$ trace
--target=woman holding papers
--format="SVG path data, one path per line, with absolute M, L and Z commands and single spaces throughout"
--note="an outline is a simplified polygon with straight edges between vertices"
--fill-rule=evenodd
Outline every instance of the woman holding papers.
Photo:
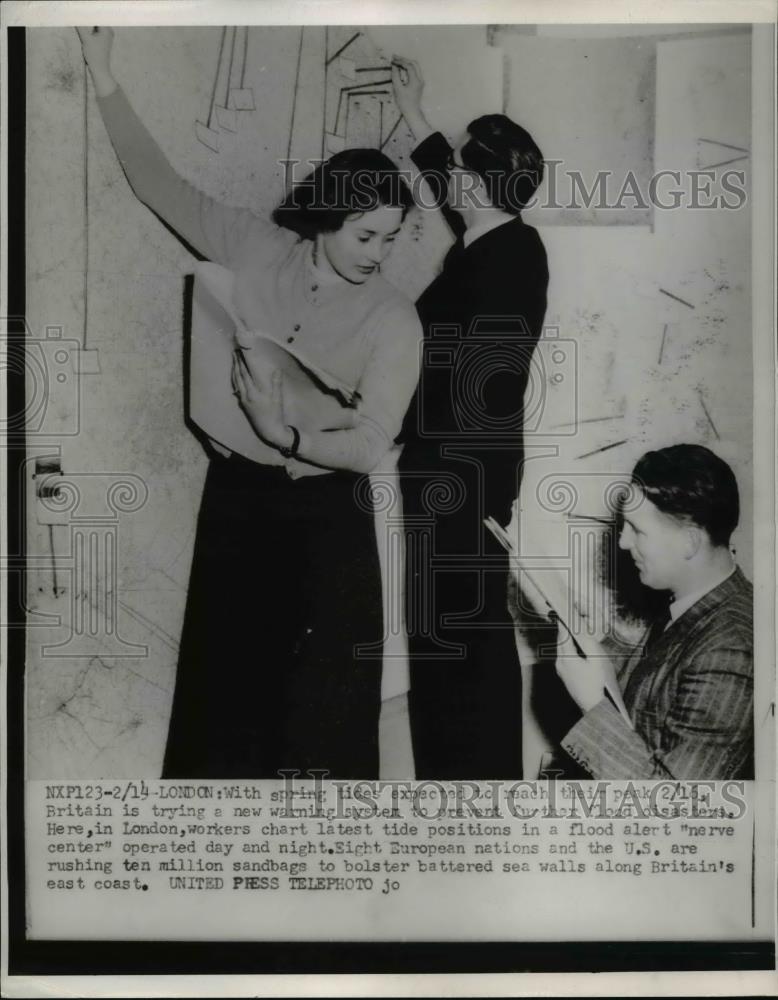
M 371 498 L 366 476 L 392 447 L 417 381 L 420 328 L 413 306 L 377 273 L 413 201 L 393 162 L 376 150 L 347 150 L 334 156 L 294 189 L 268 222 L 247 209 L 228 207 L 204 195 L 178 175 L 138 118 L 110 72 L 111 29 L 81 29 L 79 33 L 106 128 L 134 193 L 204 257 L 230 270 L 225 309 L 236 325 L 234 361 L 220 376 L 224 402 L 251 432 L 250 448 L 210 437 L 211 460 L 200 510 L 163 777 L 257 778 L 277 776 L 280 769 L 323 770 L 333 778 L 377 778 L 382 635 L 381 586 Z

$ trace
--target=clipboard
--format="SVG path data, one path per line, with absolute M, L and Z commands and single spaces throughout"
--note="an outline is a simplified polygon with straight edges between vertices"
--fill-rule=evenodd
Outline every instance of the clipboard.
M 558 609 L 562 602 L 557 594 L 553 599 L 540 584 L 534 574 L 522 561 L 510 537 L 502 526 L 493 517 L 486 517 L 484 524 L 513 559 L 522 575 L 518 581 L 521 589 L 532 594 L 533 604 L 539 607 L 547 607 L 570 638 L 580 656 L 585 659 L 597 658 L 601 661 L 604 689 L 631 730 L 635 728 L 624 703 L 612 660 L 608 657 L 597 657 L 597 653 L 586 637 L 575 633 L 566 618 Z

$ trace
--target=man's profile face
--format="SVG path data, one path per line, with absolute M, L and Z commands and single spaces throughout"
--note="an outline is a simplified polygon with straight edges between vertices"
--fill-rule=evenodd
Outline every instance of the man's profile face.
M 630 553 L 639 572 L 640 580 L 644 585 L 657 590 L 674 590 L 687 561 L 688 543 L 688 526 L 660 510 L 644 495 L 639 506 L 624 516 L 624 523 L 619 539 L 619 546 Z

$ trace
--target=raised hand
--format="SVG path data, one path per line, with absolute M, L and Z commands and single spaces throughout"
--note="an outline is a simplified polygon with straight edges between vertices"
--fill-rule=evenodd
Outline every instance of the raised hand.
M 395 100 L 399 108 L 403 113 L 416 111 L 420 110 L 424 82 L 417 62 L 395 55 L 392 58 L 391 74 Z
M 110 64 L 114 33 L 113 29 L 108 27 L 76 27 L 81 42 L 83 55 L 91 74 L 96 89 L 99 96 L 108 96 L 116 87 L 116 82 L 111 73 Z
M 424 87 L 424 81 L 418 65 L 415 61 L 394 55 L 392 59 L 391 75 L 395 101 L 414 137 L 419 141 L 424 138 L 433 131 L 421 109 L 421 99 Z

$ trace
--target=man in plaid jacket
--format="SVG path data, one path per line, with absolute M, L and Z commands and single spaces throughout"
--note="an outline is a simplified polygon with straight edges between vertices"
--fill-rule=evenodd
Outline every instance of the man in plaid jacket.
M 567 752 L 595 778 L 624 779 L 753 779 L 753 588 L 734 561 L 728 544 L 739 517 L 738 487 L 731 468 L 708 449 L 694 445 L 677 445 L 643 455 L 631 476 L 641 502 L 625 515 L 619 545 L 631 554 L 644 585 L 672 594 L 667 615 L 654 622 L 642 646 L 629 658 L 619 674 L 620 688 L 635 729 L 631 729 L 603 691 L 602 672 L 595 659 L 559 656 L 557 671 L 584 715 L 561 741 Z

